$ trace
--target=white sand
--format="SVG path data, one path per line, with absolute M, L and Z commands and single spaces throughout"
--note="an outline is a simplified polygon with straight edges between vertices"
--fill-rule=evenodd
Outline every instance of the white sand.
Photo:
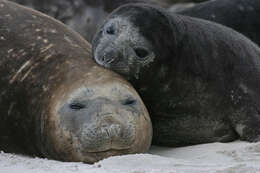
M 260 173 L 260 143 L 250 143 L 237 141 L 230 143 L 219 143 L 207 144 L 178 148 L 166 148 L 153 146 L 149 152 L 149 154 L 141 154 L 112 157 L 101 161 L 93 165 L 91 165 L 80 163 L 69 163 L 37 158 L 32 158 L 25 156 L 4 153 L 0 153 L 0 173 L 76 173 L 74 172 L 81 173 Z

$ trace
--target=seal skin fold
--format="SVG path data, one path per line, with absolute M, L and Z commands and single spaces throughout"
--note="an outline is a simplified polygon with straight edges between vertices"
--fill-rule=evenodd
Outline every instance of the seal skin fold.
M 92 45 L 94 58 L 98 64 L 117 72 L 126 77 L 140 94 L 149 111 L 153 126 L 153 143 L 161 145 L 178 146 L 212 142 L 228 142 L 239 138 L 246 141 L 259 141 L 260 131 L 260 92 L 259 88 L 260 82 L 260 50 L 258 46 L 246 37 L 232 29 L 216 23 L 196 18 L 171 13 L 161 8 L 144 4 L 132 4 L 123 6 L 111 13 L 102 26 L 96 34 Z
M 119 75 L 98 66 L 91 58 L 91 46 L 77 34 L 59 22 L 41 13 L 5 0 L 0 0 L 0 85 L 0 150 L 8 152 L 16 152 L 65 161 L 78 161 L 92 163 L 110 156 L 135 153 L 146 152 L 151 144 L 152 132 L 151 122 L 147 110 L 139 96 L 129 83 L 122 79 Z

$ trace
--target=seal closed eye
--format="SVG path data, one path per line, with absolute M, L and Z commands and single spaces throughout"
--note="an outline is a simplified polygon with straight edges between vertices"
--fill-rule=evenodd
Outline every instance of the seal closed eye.
M 101 30 L 112 24 L 116 26 L 117 34 L 111 37 L 98 31 L 93 41 L 93 56 L 97 63 L 107 68 L 111 69 L 127 78 L 139 92 L 148 108 L 153 124 L 153 143 L 170 146 L 179 146 L 211 142 L 228 142 L 239 138 L 248 141 L 260 141 L 260 116 L 259 112 L 260 102 L 260 65 L 260 50 L 254 43 L 244 36 L 231 29 L 221 25 L 207 21 L 186 16 L 171 14 L 165 10 L 160 8 L 143 4 L 129 4 L 116 9 L 106 20 Z M 102 57 L 112 51 L 114 55 L 124 55 L 111 63 L 109 60 L 104 61 Z
M 76 110 L 78 110 L 86 108 L 87 107 L 83 104 L 79 103 L 72 103 L 69 105 L 71 109 Z

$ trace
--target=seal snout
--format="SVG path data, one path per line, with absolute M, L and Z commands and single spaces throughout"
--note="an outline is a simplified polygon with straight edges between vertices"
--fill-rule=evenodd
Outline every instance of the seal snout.
M 99 112 L 94 116 L 92 118 L 92 122 L 84 122 L 81 127 L 81 131 L 79 133 L 79 138 L 86 151 L 91 153 L 102 152 L 110 150 L 120 150 L 129 149 L 135 141 L 136 135 L 135 137 L 136 131 L 135 126 L 130 123 L 131 121 L 130 115 L 121 108 L 116 108 L 115 104 L 109 100 L 104 100 L 104 103 L 100 100 L 95 104 L 96 110 Z
M 91 133 L 95 133 L 96 138 L 90 137 L 95 140 L 88 144 L 87 148 L 86 148 L 88 152 L 102 152 L 110 150 L 123 150 L 131 148 L 131 147 L 135 140 L 135 129 L 129 126 L 126 126 L 121 122 L 117 120 L 113 117 L 111 116 L 107 116 L 109 117 L 104 117 L 101 124 L 100 125 L 95 131 L 95 132 L 92 131 Z M 90 141 L 92 140 L 87 140 Z
M 99 62 L 100 63 L 104 65 L 110 66 L 111 65 L 116 64 L 123 58 L 123 54 L 118 50 L 117 49 L 113 49 L 107 48 L 101 56 L 97 58 Z

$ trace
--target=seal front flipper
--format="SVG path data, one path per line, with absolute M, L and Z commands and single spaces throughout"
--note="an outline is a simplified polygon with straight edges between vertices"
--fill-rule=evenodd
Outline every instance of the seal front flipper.
M 236 132 L 240 137 L 241 141 L 242 140 L 253 142 L 257 142 L 260 141 L 260 111 L 259 107 L 260 106 L 255 103 L 253 103 L 251 99 L 246 98 L 237 102 L 234 106 L 234 109 L 229 117 L 233 127 Z

